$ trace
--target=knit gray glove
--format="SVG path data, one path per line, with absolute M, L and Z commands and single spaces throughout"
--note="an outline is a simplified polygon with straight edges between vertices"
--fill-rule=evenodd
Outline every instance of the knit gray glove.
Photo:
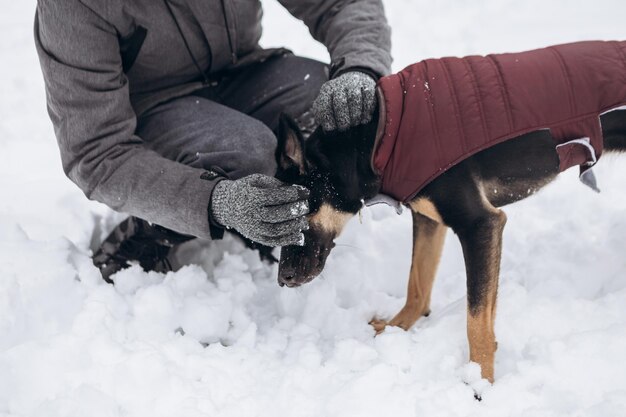
M 210 208 L 214 220 L 221 225 L 236 230 L 247 238 L 267 246 L 304 245 L 304 236 L 302 231 L 308 229 L 308 222 L 305 216 L 309 212 L 308 201 L 309 192 L 306 188 L 295 185 L 287 185 L 272 177 L 260 174 L 254 174 L 237 180 L 222 180 L 214 187 Z
M 354 71 L 344 73 L 337 78 L 329 81 L 322 85 L 319 95 L 314 102 L 312 109 L 316 120 L 326 132 L 335 130 L 344 131 L 351 127 L 370 122 L 375 108 L 376 100 L 375 94 L 376 82 L 371 76 L 362 72 Z

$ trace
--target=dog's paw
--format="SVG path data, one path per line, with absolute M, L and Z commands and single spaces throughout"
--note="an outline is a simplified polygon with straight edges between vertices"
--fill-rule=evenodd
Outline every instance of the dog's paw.
M 385 329 L 387 325 L 387 321 L 378 319 L 372 319 L 369 323 L 374 329 L 375 330 L 377 335 L 383 332 Z

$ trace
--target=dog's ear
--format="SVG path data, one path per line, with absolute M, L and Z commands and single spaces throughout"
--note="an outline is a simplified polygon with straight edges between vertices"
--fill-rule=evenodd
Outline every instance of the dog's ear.
M 304 175 L 306 171 L 306 163 L 304 153 L 304 139 L 297 124 L 289 115 L 282 113 L 279 118 L 278 137 L 278 142 L 276 156 L 279 171 L 296 170 L 300 175 Z

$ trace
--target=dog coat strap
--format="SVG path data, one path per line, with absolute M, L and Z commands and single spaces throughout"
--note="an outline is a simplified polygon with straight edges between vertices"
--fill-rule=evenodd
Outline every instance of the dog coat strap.
M 397 200 L 385 194 L 379 194 L 374 197 L 365 201 L 364 204 L 367 207 L 369 207 L 380 204 L 384 204 L 394 208 L 398 215 L 402 214 L 403 210 L 402 204 Z
M 581 182 L 597 192 L 601 192 L 598 187 L 596 178 L 591 168 L 597 161 L 596 153 L 589 138 L 584 138 L 576 139 L 560 144 L 556 146 L 557 153 L 560 161 L 560 171 L 576 165 L 580 165 L 580 174 L 579 178 Z
M 592 168 L 587 168 L 585 169 L 581 167 L 581 173 L 579 177 L 580 181 L 585 185 L 589 187 L 594 191 L 598 193 L 601 191 L 598 187 L 596 178 Z
M 580 168 L 579 180 L 596 192 L 600 192 L 598 187 L 596 178 L 591 169 L 597 162 L 602 152 L 603 146 L 603 140 L 600 120 L 598 116 L 592 116 L 576 122 L 571 123 L 552 129 L 553 138 L 557 141 L 556 150 L 559 157 L 559 170 L 563 171 L 571 167 L 578 165 Z M 588 136 L 570 140 L 563 141 L 563 137 L 572 137 L 575 133 L 582 134 L 587 134 Z
M 563 171 L 573 166 L 578 165 L 583 169 L 594 166 L 602 153 L 603 147 L 603 139 L 599 116 L 595 115 L 578 121 L 572 122 L 552 128 L 551 131 L 553 137 L 557 143 L 556 148 L 560 162 L 559 170 Z
M 583 137 L 585 138 L 576 139 L 565 142 L 556 146 L 557 153 L 560 161 L 560 171 L 563 171 L 568 168 L 577 165 L 585 167 L 592 167 L 597 161 L 597 156 L 595 150 L 588 137 Z

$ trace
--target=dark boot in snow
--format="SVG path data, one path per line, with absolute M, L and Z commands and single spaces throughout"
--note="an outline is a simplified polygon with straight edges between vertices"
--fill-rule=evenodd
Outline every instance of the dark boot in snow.
M 157 225 L 151 224 L 144 220 L 131 216 L 118 225 L 103 242 L 92 258 L 94 265 L 100 269 L 103 279 L 109 283 L 113 283 L 110 277 L 117 272 L 131 266 L 131 262 L 137 262 L 146 271 L 166 272 L 173 270 L 167 257 L 174 246 L 195 238 L 191 236 L 183 235 Z

